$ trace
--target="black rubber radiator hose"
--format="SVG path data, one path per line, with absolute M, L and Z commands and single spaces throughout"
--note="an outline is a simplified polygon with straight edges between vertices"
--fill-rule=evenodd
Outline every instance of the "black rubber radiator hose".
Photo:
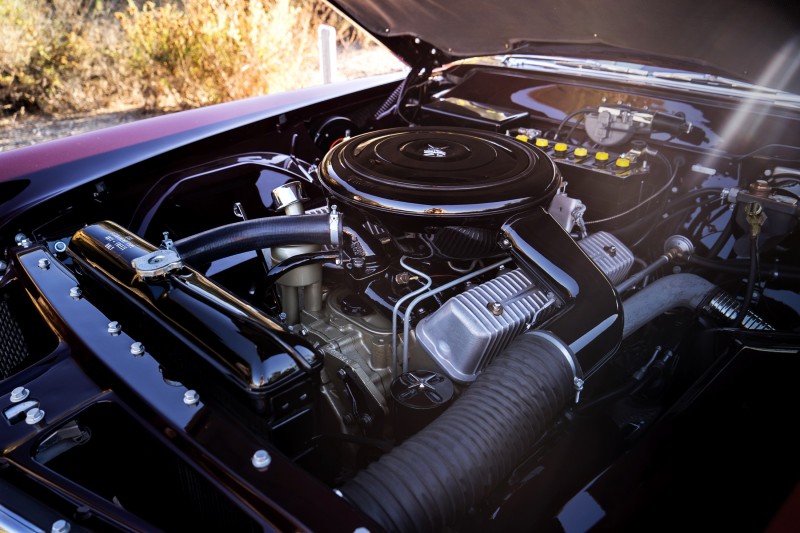
M 342 229 L 340 217 L 332 229 L 330 215 L 299 215 L 297 216 L 279 216 L 254 219 L 230 224 L 212 229 L 174 242 L 174 246 L 183 261 L 189 264 L 199 265 L 243 252 L 276 246 L 298 244 L 337 244 L 341 241 Z
M 547 333 L 533 332 L 520 336 L 488 367 L 448 410 L 422 430 L 360 472 L 341 488 L 344 497 L 390 532 L 437 532 L 457 517 L 464 516 L 473 505 L 480 501 L 522 461 L 530 448 L 545 432 L 575 396 L 574 384 L 575 372 L 571 355 L 557 338 Z

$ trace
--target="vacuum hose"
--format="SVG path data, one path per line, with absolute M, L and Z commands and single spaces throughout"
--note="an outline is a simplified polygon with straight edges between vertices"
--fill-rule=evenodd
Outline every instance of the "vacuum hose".
M 338 245 L 341 241 L 342 231 L 341 218 L 333 218 L 328 215 L 304 215 L 300 216 L 279 216 L 242 221 L 215 228 L 174 242 L 174 246 L 183 261 L 188 264 L 199 265 L 243 252 L 286 245 L 305 244 Z
M 574 397 L 575 364 L 571 354 L 555 336 L 541 332 L 532 332 L 520 336 L 488 367 L 448 410 L 422 430 L 360 472 L 341 489 L 343 496 L 389 531 L 438 532 L 455 517 L 462 516 L 476 503 L 487 496 L 494 486 L 506 478 L 524 458 L 527 451 L 546 431 Z

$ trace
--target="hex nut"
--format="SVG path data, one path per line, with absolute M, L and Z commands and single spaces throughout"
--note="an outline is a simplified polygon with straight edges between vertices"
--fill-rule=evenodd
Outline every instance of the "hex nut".
M 30 391 L 24 387 L 20 386 L 13 389 L 10 396 L 10 401 L 13 403 L 18 403 L 26 399 L 29 395 Z
M 37 408 L 32 408 L 26 412 L 26 417 L 25 422 L 29 425 L 37 424 L 39 422 L 44 419 L 45 415 L 45 411 L 41 409 Z
M 183 400 L 184 404 L 191 406 L 199 403 L 200 397 L 196 390 L 191 389 L 184 392 Z
M 497 302 L 490 302 L 488 303 L 487 304 L 487 308 L 491 313 L 491 314 L 495 316 L 499 316 L 503 314 L 504 309 L 502 305 L 503 304 L 501 304 Z
M 145 352 L 145 347 L 143 343 L 137 341 L 131 344 L 130 351 L 131 354 L 137 356 L 143 355 Z
M 71 525 L 67 520 L 61 519 L 54 522 L 51 527 L 51 533 L 68 533 L 71 529 Z
M 69 294 L 72 299 L 77 300 L 81 298 L 82 296 L 82 290 L 78 287 L 73 287 L 69 289 Z
M 260 449 L 255 452 L 252 457 L 251 461 L 254 467 L 261 470 L 266 469 L 270 465 L 271 461 L 271 456 L 266 450 Z
M 122 330 L 122 327 L 120 323 L 116 321 L 111 321 L 110 323 L 109 321 L 107 328 L 107 332 L 112 335 L 115 336 L 120 334 Z

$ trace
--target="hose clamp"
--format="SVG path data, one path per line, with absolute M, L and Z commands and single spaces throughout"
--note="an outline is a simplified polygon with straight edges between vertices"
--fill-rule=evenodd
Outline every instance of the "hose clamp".
M 536 336 L 546 340 L 556 348 L 565 358 L 572 372 L 573 376 L 572 384 L 575 391 L 575 404 L 579 403 L 580 399 L 580 395 L 584 387 L 583 373 L 579 363 L 572 352 L 567 345 L 562 342 L 557 336 L 548 331 L 536 330 L 537 331 L 527 332 L 526 335 Z
M 342 228 L 341 217 L 337 205 L 332 205 L 330 210 L 329 219 L 330 230 L 331 244 L 338 247 L 341 245 L 341 226 Z

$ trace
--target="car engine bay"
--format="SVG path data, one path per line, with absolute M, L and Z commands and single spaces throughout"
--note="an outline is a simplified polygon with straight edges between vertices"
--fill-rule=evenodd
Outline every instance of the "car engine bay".
M 373 526 L 395 531 L 489 531 L 559 523 L 578 494 L 636 455 L 629 451 L 655 438 L 740 360 L 767 409 L 791 400 L 790 370 L 757 385 L 763 366 L 796 368 L 800 326 L 800 135 L 798 110 L 697 92 L 551 74 L 467 61 L 431 71 L 413 71 L 401 83 L 338 104 L 335 110 L 312 106 L 107 174 L 19 215 L 2 229 L 6 252 L 2 267 L 4 419 L 22 446 L 0 480 L 29 493 L 51 491 L 51 506 L 85 505 L 94 494 L 104 501 L 84 523 L 88 529 L 122 522 L 128 514 L 163 530 L 205 525 L 260 529 L 252 515 L 266 503 L 232 504 L 224 492 L 262 491 L 271 501 L 286 501 L 287 484 L 259 482 L 240 472 L 295 472 L 321 505 L 355 507 L 342 529 L 368 516 Z M 742 448 L 768 441 L 779 457 L 798 443 L 779 431 L 780 409 L 751 430 L 722 415 L 714 453 L 735 434 Z M 43 398 L 34 383 L 55 360 L 63 367 L 60 400 Z M 797 483 L 798 461 L 794 456 L 769 492 L 781 499 Z M 737 385 L 725 391 L 703 417 L 744 392 Z M 276 529 L 302 528 L 290 519 L 262 511 Z M 704 445 L 687 443 L 680 453 L 703 455 Z M 777 510 L 766 503 L 753 528 Z M 58 474 L 52 481 L 32 481 L 43 470 Z M 38 413 L 60 421 L 42 430 Z M 742 483 L 762 483 L 757 468 Z M 195 486 L 196 499 L 174 495 Z M 303 503 L 284 503 L 296 517 Z M 152 463 L 130 457 L 151 453 Z M 708 488 L 700 483 L 687 500 Z

